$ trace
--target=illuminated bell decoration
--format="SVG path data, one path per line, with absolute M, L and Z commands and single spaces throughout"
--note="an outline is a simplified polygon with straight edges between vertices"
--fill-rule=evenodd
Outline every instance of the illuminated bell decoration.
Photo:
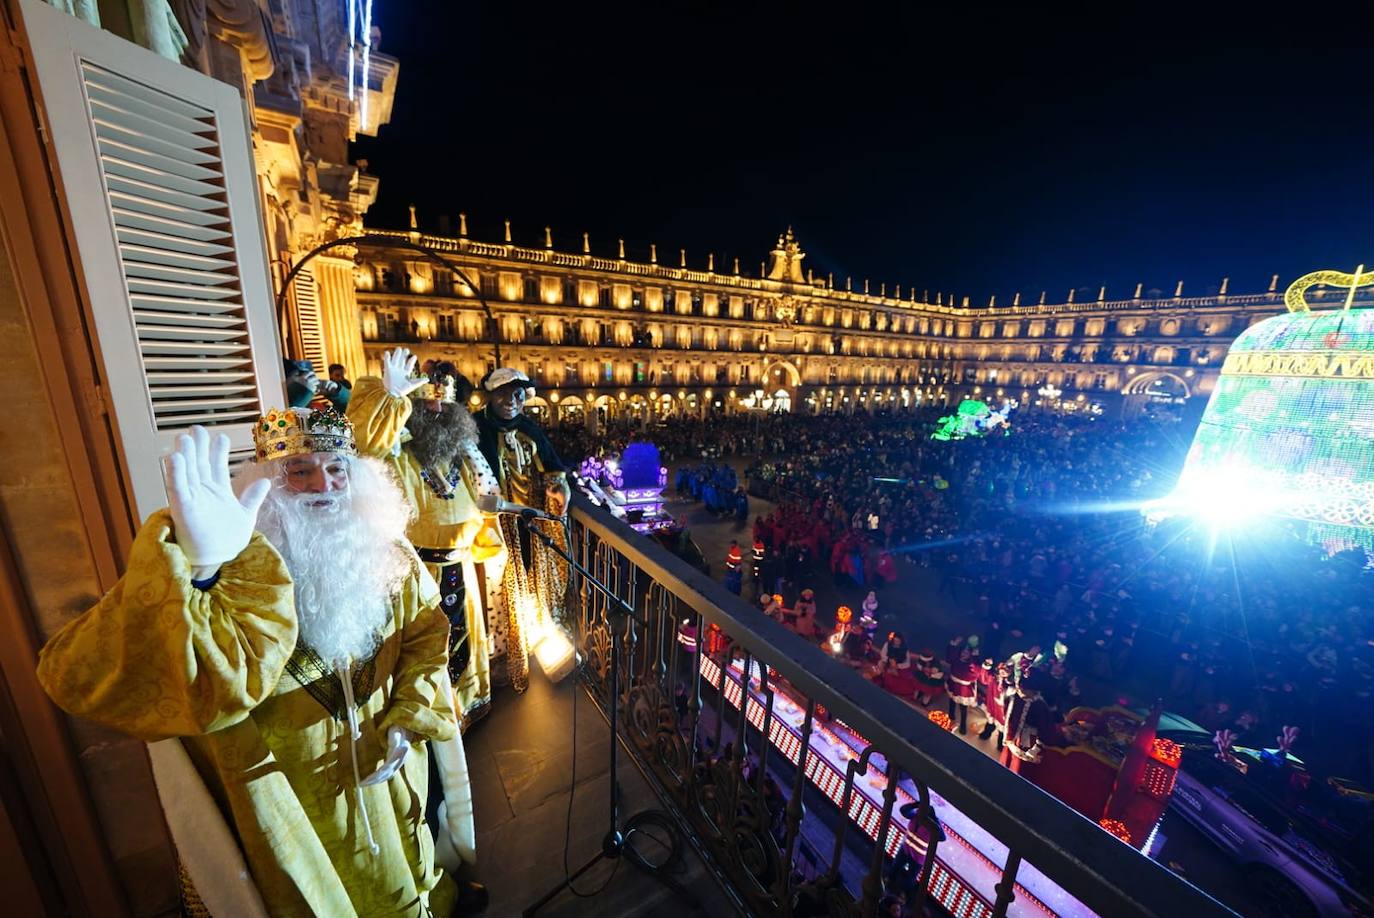
M 1334 551 L 1360 546 L 1374 551 L 1374 309 L 1351 309 L 1356 288 L 1374 285 L 1374 275 L 1360 268 L 1353 274 L 1321 270 L 1298 279 L 1284 294 L 1288 311 L 1244 330 L 1231 345 L 1173 494 L 1145 512 L 1155 518 L 1181 514 L 1197 517 L 1216 527 L 1240 524 L 1262 516 L 1295 521 L 1304 526 L 1308 541 Z M 1305 291 L 1316 284 L 1349 288 L 1343 309 L 1313 312 L 1305 300 Z

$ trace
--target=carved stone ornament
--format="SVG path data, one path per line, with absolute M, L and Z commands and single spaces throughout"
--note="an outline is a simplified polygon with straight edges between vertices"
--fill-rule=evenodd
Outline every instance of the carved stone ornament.
M 795 322 L 798 314 L 798 306 L 793 296 L 784 296 L 774 301 L 773 306 L 774 315 L 783 326 L 790 326 Z
M 239 49 L 244 65 L 245 73 L 251 83 L 268 78 L 274 70 L 274 61 L 272 35 L 262 10 L 254 0 L 206 0 L 207 23 L 212 37 Z

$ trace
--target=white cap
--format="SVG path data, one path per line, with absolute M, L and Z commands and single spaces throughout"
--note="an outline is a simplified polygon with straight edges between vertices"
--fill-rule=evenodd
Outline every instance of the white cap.
M 487 392 L 492 392 L 506 385 L 517 382 L 522 382 L 528 387 L 532 387 L 529 377 L 521 371 L 507 367 L 501 367 L 490 372 L 482 382 L 482 386 Z

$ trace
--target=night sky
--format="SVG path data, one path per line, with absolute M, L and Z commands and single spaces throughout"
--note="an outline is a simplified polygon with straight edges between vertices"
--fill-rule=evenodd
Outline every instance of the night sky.
M 724 272 L 738 255 L 743 272 L 753 275 L 779 233 L 791 223 L 816 273 L 895 285 L 1009 304 L 1012 292 L 1062 301 L 1072 286 L 1084 297 L 1128 297 L 1139 280 L 1170 295 L 1180 279 L 1187 295 L 1213 292 L 1229 274 L 1232 293 L 1262 291 L 1276 272 L 1284 283 L 1310 270 L 1374 263 L 1374 119 L 1368 118 L 1371 49 L 1307 43 L 1300 31 L 1269 35 L 1085 21 L 1012 20 L 983 4 L 964 21 L 929 19 L 924 13 L 850 14 L 838 3 L 824 17 L 787 5 L 642 3 L 616 15 L 586 3 L 548 14 L 531 5 L 375 0 L 382 50 L 402 61 L 392 121 L 354 150 L 382 180 L 380 197 L 365 221 L 373 228 L 405 228 L 408 203 L 417 204 L 422 229 L 438 232 L 440 215 L 466 212 L 472 237 L 497 241 L 508 217 L 517 243 L 542 246 L 544 225 L 552 225 L 556 248 L 577 251 L 587 230 L 595 253 L 611 256 L 623 236 L 629 258 L 646 260 L 650 241 L 669 265 L 685 246 L 690 267 L 704 268 L 709 251 Z M 1178 35 L 1211 33 L 1186 43 Z

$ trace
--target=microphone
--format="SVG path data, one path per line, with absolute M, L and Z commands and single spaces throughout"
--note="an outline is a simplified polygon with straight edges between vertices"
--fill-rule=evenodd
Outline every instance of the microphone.
M 519 504 L 506 501 L 495 495 L 482 495 L 478 501 L 478 509 L 485 513 L 504 513 L 518 515 L 527 520 L 532 519 L 557 520 L 561 522 L 561 519 L 545 511 Z

